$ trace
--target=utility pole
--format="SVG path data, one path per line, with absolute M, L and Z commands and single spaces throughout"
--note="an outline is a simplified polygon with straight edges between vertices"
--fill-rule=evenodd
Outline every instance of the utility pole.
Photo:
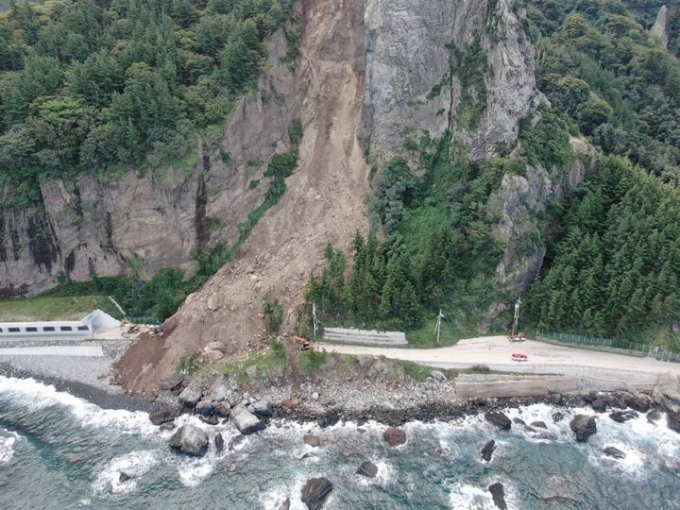
M 437 335 L 436 340 L 437 346 L 439 343 L 441 327 L 441 319 L 445 317 L 443 314 L 441 309 L 440 309 L 437 320 L 437 323 L 435 329 L 436 336 Z
M 313 328 L 313 339 L 316 339 L 317 331 L 317 322 L 316 305 L 314 301 L 312 304 L 312 308 Z
M 518 325 L 519 315 L 521 303 L 521 299 L 518 299 L 515 304 L 514 309 L 514 315 L 513 326 L 511 336 L 514 340 L 515 335 L 518 333 Z

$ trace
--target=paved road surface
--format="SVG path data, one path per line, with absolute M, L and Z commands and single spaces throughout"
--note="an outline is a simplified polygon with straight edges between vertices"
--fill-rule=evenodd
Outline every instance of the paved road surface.
M 578 368 L 601 370 L 641 372 L 649 374 L 671 372 L 680 375 L 680 363 L 661 362 L 650 358 L 643 358 L 555 345 L 529 340 L 519 343 L 510 343 L 505 336 L 496 336 L 462 340 L 455 346 L 430 349 L 382 348 L 319 343 L 317 347 L 333 352 L 358 355 L 366 354 L 410 361 L 442 368 L 461 369 L 477 364 L 487 365 L 492 369 L 534 373 L 572 373 Z M 528 356 L 528 362 L 512 362 L 511 357 L 512 353 L 522 353 Z

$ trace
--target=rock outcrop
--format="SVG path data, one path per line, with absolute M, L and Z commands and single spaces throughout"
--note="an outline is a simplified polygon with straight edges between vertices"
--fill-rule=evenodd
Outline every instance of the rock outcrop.
M 378 470 L 377 466 L 369 461 L 365 461 L 357 468 L 356 474 L 364 476 L 368 478 L 375 478 L 377 474 Z
M 172 448 L 184 454 L 192 456 L 201 457 L 206 454 L 209 444 L 209 440 L 207 434 L 202 430 L 197 427 L 190 425 L 184 425 L 177 430 L 170 439 L 169 443 Z
M 488 412 L 483 415 L 487 421 L 502 430 L 510 430 L 512 423 L 511 421 L 504 413 L 496 411 Z
M 494 504 L 498 508 L 502 510 L 507 510 L 507 504 L 505 498 L 504 487 L 499 481 L 490 485 L 488 489 L 492 496 Z
M 651 29 L 651 33 L 659 38 L 663 47 L 667 49 L 669 40 L 668 38 L 668 34 L 666 29 L 667 25 L 667 16 L 668 10 L 666 5 L 662 5 L 660 9 L 654 24 Z
M 308 480 L 302 490 L 302 494 L 301 498 L 303 503 L 307 506 L 308 510 L 319 510 L 323 508 L 327 498 L 333 489 L 333 484 L 327 479 L 322 477 Z
M 319 447 L 321 443 L 321 441 L 319 437 L 311 434 L 305 434 L 303 437 L 304 442 L 308 445 L 314 447 Z
M 390 427 L 384 431 L 383 436 L 384 440 L 392 447 L 399 446 L 405 444 L 407 439 L 406 434 L 403 430 L 398 428 Z
M 626 456 L 625 452 L 622 451 L 612 446 L 608 446 L 603 449 L 603 453 L 608 456 L 613 458 L 620 459 L 624 459 Z
M 590 436 L 597 432 L 596 422 L 594 416 L 576 415 L 570 423 L 570 429 L 574 432 L 578 442 L 586 442 Z
M 490 440 L 485 444 L 481 450 L 480 455 L 481 453 L 481 457 L 484 461 L 489 462 L 496 447 L 495 442 L 495 440 Z

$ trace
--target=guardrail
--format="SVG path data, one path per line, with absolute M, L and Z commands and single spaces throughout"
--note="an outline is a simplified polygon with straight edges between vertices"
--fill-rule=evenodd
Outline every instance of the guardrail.
M 391 347 L 400 347 L 409 345 L 404 332 L 388 332 L 373 330 L 362 330 L 350 328 L 325 328 L 323 340 L 329 342 L 333 342 L 351 344 L 356 344 L 373 345 Z

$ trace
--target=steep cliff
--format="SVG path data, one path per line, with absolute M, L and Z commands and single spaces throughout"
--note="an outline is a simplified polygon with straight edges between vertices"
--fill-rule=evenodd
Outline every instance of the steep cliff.
M 516 142 L 520 120 L 542 99 L 535 89 L 533 50 L 522 30 L 516 6 L 511 0 L 485 1 L 442 0 L 423 4 L 405 0 L 386 2 L 370 0 L 308 0 L 302 3 L 301 55 L 294 73 L 276 63 L 259 84 L 269 84 L 275 76 L 276 86 L 289 117 L 300 117 L 304 127 L 297 170 L 286 182 L 288 190 L 279 203 L 264 215 L 233 261 L 225 266 L 198 292 L 188 297 L 179 312 L 167 322 L 168 336 L 154 344 L 136 345 L 119 364 L 122 380 L 129 390 L 153 391 L 159 381 L 184 356 L 199 350 L 210 341 L 220 340 L 227 344 L 230 357 L 264 345 L 266 338 L 261 311 L 263 297 L 268 294 L 281 300 L 291 324 L 294 307 L 302 301 L 304 288 L 311 274 L 321 269 L 325 245 L 346 246 L 353 231 L 367 229 L 366 199 L 371 195 L 366 156 L 376 164 L 395 154 L 406 154 L 404 147 L 413 132 L 439 137 L 449 132 L 469 147 L 472 158 L 484 158 Z M 274 117 L 270 104 L 251 97 L 243 100 L 241 118 L 234 120 L 223 149 L 231 152 L 230 144 L 239 136 L 259 143 L 259 130 Z

